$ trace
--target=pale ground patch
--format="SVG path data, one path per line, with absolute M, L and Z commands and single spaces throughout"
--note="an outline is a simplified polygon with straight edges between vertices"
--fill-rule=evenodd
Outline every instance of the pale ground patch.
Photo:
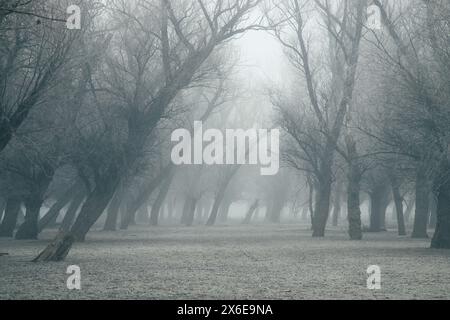
M 33 263 L 29 261 L 42 250 L 55 233 L 51 231 L 44 233 L 39 241 L 28 241 L 0 240 L 0 252 L 8 252 L 9 256 L 0 256 L 0 299 L 450 299 L 450 251 L 429 250 L 429 240 L 413 240 L 408 237 L 399 238 L 394 232 L 375 234 L 365 234 L 363 241 L 355 242 L 349 241 L 344 229 L 329 230 L 325 239 L 313 239 L 306 225 L 260 225 L 255 226 L 181 227 L 161 227 L 155 228 L 133 227 L 128 231 L 108 232 L 94 231 L 89 234 L 86 243 L 77 243 L 64 262 L 52 263 Z M 382 273 L 382 289 L 375 291 L 366 289 L 367 269 L 368 265 L 380 265 Z M 71 291 L 66 288 L 66 268 L 70 265 L 79 265 L 81 269 L 81 291 Z

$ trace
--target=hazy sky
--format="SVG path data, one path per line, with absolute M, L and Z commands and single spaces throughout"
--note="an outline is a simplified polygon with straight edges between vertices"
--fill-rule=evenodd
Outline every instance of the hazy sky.
M 247 33 L 241 38 L 237 40 L 237 44 L 240 54 L 240 63 L 245 66 L 241 72 L 250 73 L 245 75 L 246 78 L 253 80 L 259 79 L 268 84 L 272 81 L 279 83 L 282 79 L 283 70 L 285 70 L 283 53 L 279 44 L 271 35 L 263 31 L 253 31 Z

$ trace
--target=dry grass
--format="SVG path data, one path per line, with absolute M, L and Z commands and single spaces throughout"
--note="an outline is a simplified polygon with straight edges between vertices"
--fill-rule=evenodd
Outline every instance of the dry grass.
M 92 232 L 85 243 L 76 244 L 65 261 L 57 263 L 33 263 L 29 262 L 45 245 L 54 233 L 48 232 L 43 235 L 44 240 L 26 241 L 0 240 L 0 252 L 8 252 L 9 256 L 0 256 L 0 299 L 271 299 L 450 299 L 450 251 L 439 251 L 428 249 L 429 241 L 397 237 L 395 233 L 367 234 L 362 242 L 350 242 L 343 230 L 331 230 L 325 239 L 312 239 L 306 226 L 296 225 L 263 226 L 250 226 L 192 227 L 171 227 L 149 228 L 137 227 L 125 232 Z M 66 267 L 73 264 L 81 266 L 82 291 L 71 291 L 66 288 Z M 379 265 L 382 271 L 382 290 L 374 291 L 366 289 L 367 267 L 374 264 Z

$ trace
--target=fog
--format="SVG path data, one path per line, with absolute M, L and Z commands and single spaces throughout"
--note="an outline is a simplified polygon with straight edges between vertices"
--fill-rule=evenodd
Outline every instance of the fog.
M 36 299 L 41 291 L 45 298 L 257 299 L 400 298 L 449 299 L 450 206 L 450 6 L 447 1 L 391 0 L 113 0 L 72 2 L 68 0 L 0 0 L 0 274 L 0 299 Z M 53 261 L 76 267 L 92 275 L 87 291 L 61 286 L 61 267 Z M 371 286 L 364 275 L 378 269 L 385 278 L 382 291 L 378 280 Z M 412 268 L 418 283 L 408 287 L 398 274 Z M 29 285 L 21 275 L 26 273 L 40 285 Z M 324 269 L 339 280 L 329 285 Z M 267 279 L 267 293 L 261 289 L 261 279 Z M 315 292 L 311 283 L 319 283 Z M 40 266 L 47 266 L 42 276 Z

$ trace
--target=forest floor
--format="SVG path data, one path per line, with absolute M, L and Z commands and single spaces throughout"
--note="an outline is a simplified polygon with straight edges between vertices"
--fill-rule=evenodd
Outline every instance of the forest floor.
M 76 244 L 64 262 L 34 263 L 29 261 L 40 252 L 54 235 L 54 231 L 45 232 L 39 241 L 19 241 L 0 239 L 0 252 L 10 253 L 0 257 L 0 299 L 450 299 L 450 251 L 429 250 L 429 240 L 414 240 L 408 237 L 399 237 L 393 232 L 374 234 L 364 234 L 364 241 L 350 242 L 344 229 L 329 230 L 325 239 L 313 239 L 306 225 L 258 225 L 254 226 L 181 227 L 160 227 L 156 228 L 132 227 L 129 231 L 108 232 L 94 231 L 89 234 L 86 242 Z M 378 265 L 381 269 L 382 290 L 368 290 L 366 283 L 368 275 L 366 271 L 369 265 Z M 67 275 L 66 270 L 69 265 L 78 265 L 81 269 L 81 290 L 68 290 L 66 286 Z

